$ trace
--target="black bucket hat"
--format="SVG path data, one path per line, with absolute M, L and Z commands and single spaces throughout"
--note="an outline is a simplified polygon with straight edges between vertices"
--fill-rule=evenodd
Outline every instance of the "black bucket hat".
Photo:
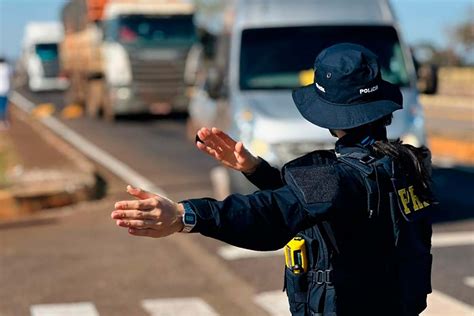
M 298 109 L 305 119 L 318 126 L 331 129 L 351 129 L 377 120 L 402 108 L 403 98 L 398 87 L 382 79 L 377 56 L 365 47 L 349 43 L 340 43 L 324 49 L 316 58 L 314 65 L 315 72 L 313 84 L 299 88 L 293 91 L 293 99 Z

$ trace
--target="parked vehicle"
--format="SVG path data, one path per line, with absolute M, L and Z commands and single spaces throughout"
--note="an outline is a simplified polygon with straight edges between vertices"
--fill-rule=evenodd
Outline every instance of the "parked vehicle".
M 102 112 L 109 121 L 119 114 L 146 113 L 155 113 L 166 114 L 172 111 L 187 111 L 188 103 L 187 86 L 184 80 L 186 63 L 190 49 L 196 41 L 196 34 L 193 22 L 194 6 L 189 1 L 169 0 L 155 1 L 148 0 L 70 0 L 63 9 L 63 18 L 66 34 L 61 50 L 64 69 L 72 80 L 69 101 L 85 104 L 87 112 L 92 117 Z
M 233 19 L 225 24 L 216 40 L 214 61 L 199 84 L 190 105 L 189 130 L 194 130 L 200 126 L 218 126 L 230 133 L 232 137 L 243 141 L 253 153 L 262 157 L 274 165 L 281 166 L 288 161 L 313 150 L 333 148 L 335 140 L 327 131 L 306 121 L 297 110 L 292 101 L 291 92 L 295 87 L 313 83 L 313 59 L 322 49 L 340 42 L 351 42 L 366 46 L 379 56 L 383 78 L 401 87 L 404 98 L 404 110 L 395 112 L 393 122 L 388 131 L 390 139 L 401 138 L 406 142 L 418 146 L 426 143 L 423 110 L 418 100 L 417 79 L 410 51 L 403 40 L 399 27 L 388 0 L 366 0 L 356 1 L 334 0 L 301 0 L 297 1 L 285 0 L 260 1 L 242 0 L 229 9 L 233 13 L 222 15 Z M 227 192 L 247 193 L 254 189 L 241 174 L 230 170 L 213 173 L 227 176 L 219 180 L 219 187 L 228 186 Z
M 30 90 L 35 92 L 39 91 L 60 90 L 65 90 L 68 86 L 68 80 L 62 75 L 60 71 L 58 47 L 63 38 L 63 28 L 61 24 L 56 22 L 31 22 L 26 25 L 23 40 L 21 62 L 21 68 L 26 76 L 27 84 Z

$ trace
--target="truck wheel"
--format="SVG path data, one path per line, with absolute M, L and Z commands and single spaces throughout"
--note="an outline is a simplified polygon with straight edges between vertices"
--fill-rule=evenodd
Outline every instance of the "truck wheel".
M 102 83 L 100 81 L 96 80 L 91 80 L 88 84 L 87 94 L 86 107 L 86 112 L 88 117 L 94 118 L 98 117 L 99 112 L 101 104 L 101 101 L 103 97 L 102 94 L 102 86 L 101 88 Z
M 198 129 L 194 121 L 189 115 L 186 121 L 186 136 L 189 141 L 194 142 L 196 137 L 196 133 Z
M 112 102 L 111 101 L 105 84 L 102 84 L 103 89 L 102 96 L 102 102 L 101 110 L 103 119 L 108 122 L 114 122 L 116 117 L 116 115 L 114 111 Z
M 66 104 L 67 105 L 74 104 L 78 104 L 82 106 L 83 106 L 86 101 L 81 97 L 80 88 L 80 81 L 79 76 L 75 74 L 70 79 L 70 84 L 64 95 L 64 100 Z

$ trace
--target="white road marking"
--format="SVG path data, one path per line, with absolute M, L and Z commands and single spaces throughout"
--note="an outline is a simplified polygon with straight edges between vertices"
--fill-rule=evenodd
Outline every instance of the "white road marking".
M 277 291 L 264 292 L 255 296 L 254 300 L 257 305 L 267 312 L 270 316 L 292 316 L 289 310 L 289 306 L 287 297 L 285 292 L 279 290 Z
M 245 249 L 229 245 L 221 247 L 217 250 L 218 255 L 227 260 L 233 260 L 249 258 L 269 257 L 283 255 L 282 249 L 275 251 L 257 251 Z
M 437 157 L 432 157 L 432 162 L 435 166 L 443 168 L 450 169 L 457 165 L 457 164 L 456 160 L 452 157 L 441 156 L 443 157 L 435 156 Z
M 87 302 L 78 302 L 80 303 L 56 304 L 48 304 L 32 305 L 30 308 L 31 316 L 99 316 L 99 314 L 95 307 L 93 303 Z
M 474 277 L 472 276 L 470 277 L 465 277 L 463 281 L 466 286 L 474 288 Z
M 428 296 L 427 309 L 419 316 L 444 316 L 448 315 L 465 316 L 470 316 L 474 315 L 474 308 L 471 306 L 465 303 L 455 299 L 447 295 L 433 289 L 433 293 Z
M 283 255 L 283 251 L 282 249 L 275 251 L 255 251 L 241 248 L 229 245 L 220 247 L 217 251 L 218 255 L 224 259 L 229 260 L 233 260 L 255 258 L 278 256 Z M 459 232 L 441 233 L 433 234 L 432 241 L 432 247 L 436 248 L 440 247 L 444 247 L 461 246 L 470 245 L 474 244 L 474 232 L 466 231 L 468 232 Z
M 41 118 L 42 123 L 58 135 L 74 146 L 92 160 L 100 164 L 122 179 L 126 183 L 161 195 L 165 195 L 164 191 L 157 187 L 149 180 L 132 169 L 127 165 L 109 154 L 100 148 L 90 142 L 52 116 L 50 117 Z M 28 114 L 35 108 L 35 104 L 14 90 L 9 99 L 19 108 Z
M 156 299 L 151 299 L 143 300 L 141 304 L 144 309 L 152 316 L 187 316 L 191 315 L 196 316 L 218 316 L 218 313 L 208 304 L 203 300 L 199 298 L 191 297 L 193 298 L 178 298 Z
M 466 231 L 464 232 L 459 232 L 439 233 L 433 234 L 432 241 L 432 247 L 448 247 L 457 246 L 474 245 L 474 232 L 470 231 Z
M 466 304 L 438 291 L 434 290 L 428 297 L 428 308 L 419 316 L 445 316 L 449 315 L 464 316 L 472 316 L 474 312 L 474 308 L 470 305 Z M 287 297 L 285 293 L 281 291 L 271 291 L 269 292 L 265 292 L 258 294 L 255 298 L 255 302 L 271 316 L 288 316 L 290 315 Z

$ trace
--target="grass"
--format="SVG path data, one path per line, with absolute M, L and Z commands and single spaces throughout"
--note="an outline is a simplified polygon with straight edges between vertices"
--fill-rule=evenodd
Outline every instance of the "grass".
M 8 187 L 9 185 L 7 174 L 7 171 L 18 162 L 18 157 L 14 150 L 14 148 L 10 139 L 6 133 L 0 132 L 0 189 Z

